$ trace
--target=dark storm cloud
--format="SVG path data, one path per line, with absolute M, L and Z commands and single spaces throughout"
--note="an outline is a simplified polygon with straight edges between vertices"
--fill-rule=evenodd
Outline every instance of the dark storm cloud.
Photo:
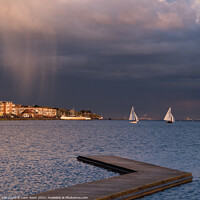
M 14 2 L 10 0 L 2 0 L 0 7 L 0 67 L 1 75 L 8 81 L 7 88 L 2 89 L 2 96 L 11 97 L 7 91 L 13 91 L 16 100 L 21 96 L 46 104 L 51 95 L 51 102 L 64 105 L 65 100 L 70 107 L 78 99 L 82 99 L 83 106 L 90 107 L 93 101 L 98 102 L 96 106 L 105 113 L 111 112 L 119 116 L 122 109 L 115 112 L 116 107 L 123 104 L 123 110 L 134 102 L 144 113 L 143 107 L 151 113 L 152 107 L 142 106 L 147 98 L 150 105 L 159 105 L 158 111 L 164 105 L 172 104 L 179 105 L 200 105 L 200 97 L 196 94 L 200 88 L 199 82 L 200 72 L 199 38 L 200 32 L 200 4 L 198 0 L 187 1 L 183 0 L 176 1 L 154 0 L 81 0 L 51 0 L 33 0 L 18 0 Z M 110 108 L 114 97 L 116 106 Z M 102 101 L 104 106 L 100 106 Z
M 54 61 L 51 67 L 56 64 L 60 67 L 67 68 L 81 67 L 81 70 L 85 69 L 84 63 L 88 65 L 89 62 L 98 57 L 103 58 L 103 64 L 108 61 L 108 67 L 115 71 L 120 72 L 116 65 L 123 63 L 129 73 L 129 68 L 137 67 L 136 65 L 143 65 L 150 69 L 147 65 L 161 64 L 160 68 L 164 67 L 167 60 L 162 60 L 163 55 L 171 54 L 182 51 L 186 47 L 189 49 L 193 48 L 193 41 L 189 40 L 190 34 L 194 34 L 193 37 L 198 36 L 198 25 L 196 22 L 198 19 L 198 12 L 192 7 L 196 6 L 195 1 L 188 5 L 184 0 L 168 4 L 166 1 L 149 1 L 145 0 L 141 1 L 135 1 L 129 0 L 123 1 L 93 1 L 89 0 L 79 1 L 50 1 L 27 1 L 19 0 L 14 3 L 10 1 L 5 1 L 1 6 L 1 11 L 3 17 L 1 23 L 3 54 L 5 65 L 16 71 L 21 67 L 21 71 L 28 71 L 27 74 L 31 74 L 40 66 L 44 65 L 41 60 L 47 60 L 47 65 Z M 53 60 L 48 61 L 50 56 Z M 95 66 L 92 66 L 95 72 Z M 98 66 L 97 65 L 97 70 L 99 75 Z M 27 63 L 22 61 L 27 60 Z

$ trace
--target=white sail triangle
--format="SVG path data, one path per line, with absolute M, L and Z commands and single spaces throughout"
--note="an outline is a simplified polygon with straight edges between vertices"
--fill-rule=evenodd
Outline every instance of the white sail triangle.
M 175 119 L 173 115 L 171 113 L 172 119 L 172 120 L 170 121 L 175 122 Z
M 134 111 L 134 107 L 132 107 L 129 118 L 129 120 L 135 120 Z
M 138 121 L 139 121 L 139 118 L 137 116 L 135 112 L 134 111 L 135 120 Z

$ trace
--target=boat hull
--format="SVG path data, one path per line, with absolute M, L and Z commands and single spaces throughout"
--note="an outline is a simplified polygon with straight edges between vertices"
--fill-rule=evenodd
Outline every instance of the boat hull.
M 63 120 L 91 120 L 91 118 L 87 117 L 79 117 L 73 116 L 75 117 L 65 116 L 61 116 L 60 119 Z
M 171 121 L 166 121 L 166 123 L 174 123 Z
M 129 123 L 134 123 L 134 124 L 138 122 L 136 121 L 132 121 Z

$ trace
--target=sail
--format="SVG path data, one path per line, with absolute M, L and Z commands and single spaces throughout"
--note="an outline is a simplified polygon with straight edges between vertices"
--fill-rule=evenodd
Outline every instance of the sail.
M 134 107 L 132 107 L 129 118 L 129 120 L 133 120 L 131 121 L 135 120 L 134 111 Z
M 171 111 L 171 107 L 170 107 L 166 115 L 165 116 L 164 120 L 167 121 L 175 122 L 175 120 L 174 116 L 173 116 Z
M 167 121 L 171 121 L 171 106 L 165 116 L 164 120 Z
M 172 116 L 171 121 L 174 122 L 175 122 L 175 119 L 173 115 L 171 113 L 171 118 Z
M 135 112 L 134 111 L 135 120 L 138 121 L 139 121 L 139 118 L 137 116 Z

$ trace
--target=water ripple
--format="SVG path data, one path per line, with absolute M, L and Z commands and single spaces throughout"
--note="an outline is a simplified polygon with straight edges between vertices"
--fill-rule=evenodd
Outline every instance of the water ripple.
M 27 195 L 86 182 L 118 175 L 115 173 L 77 161 L 76 157 L 79 155 L 115 155 L 146 162 L 193 173 L 194 178 L 193 182 L 145 197 L 144 199 L 200 199 L 199 189 L 200 185 L 200 174 L 199 169 L 200 157 L 200 153 L 199 149 L 200 145 L 200 123 L 196 122 L 179 122 L 169 125 L 162 122 L 141 122 L 135 125 L 130 124 L 126 121 L 107 121 L 102 120 L 97 121 L 6 121 L 0 121 L 0 196 L 12 196 Z

